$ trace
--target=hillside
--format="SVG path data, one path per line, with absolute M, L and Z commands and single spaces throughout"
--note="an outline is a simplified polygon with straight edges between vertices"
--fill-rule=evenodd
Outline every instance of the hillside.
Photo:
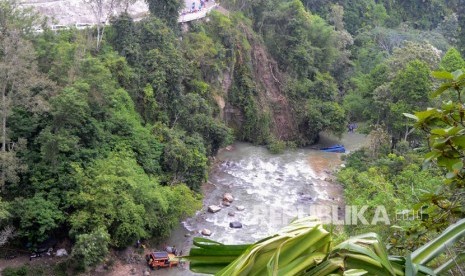
M 182 219 L 192 216 L 202 205 L 202 190 L 219 151 L 235 142 L 245 142 L 277 154 L 285 152 L 291 157 L 297 147 L 315 146 L 323 132 L 339 137 L 344 133 L 356 131 L 368 135 L 368 146 L 344 156 L 346 165 L 336 174 L 344 189 L 345 201 L 352 206 L 385 207 L 386 216 L 393 218 L 406 209 L 426 213 L 424 219 L 395 221 L 399 227 L 365 224 L 344 226 L 338 242 L 346 237 L 375 231 L 388 246 L 389 254 L 402 256 L 417 249 L 465 215 L 464 98 L 465 14 L 462 1 L 383 1 L 255 0 L 225 1 L 205 18 L 179 24 L 179 17 L 192 2 L 171 0 L 138 1 L 125 12 L 114 16 L 103 25 L 97 24 L 89 28 L 71 28 L 59 26 L 93 22 L 92 14 L 83 1 L 26 2 L 23 6 L 34 6 L 44 15 L 53 16 L 58 20 L 38 31 L 40 20 L 12 1 L 0 1 L 0 248 L 39 253 L 53 239 L 72 250 L 73 257 L 58 265 L 75 272 L 85 271 L 101 263 L 110 264 L 106 257 L 111 249 L 122 250 L 140 239 L 150 242 L 166 238 Z M 289 182 L 282 182 L 282 176 L 263 176 L 263 184 L 273 181 L 285 197 L 295 172 L 289 168 Z M 463 246 L 463 242 L 440 257 L 455 260 Z M 252 171 L 262 159 L 243 165 Z M 252 190 L 256 173 L 247 173 Z M 309 189 L 317 189 L 310 180 L 301 182 Z M 279 166 L 269 165 L 264 170 L 279 171 Z

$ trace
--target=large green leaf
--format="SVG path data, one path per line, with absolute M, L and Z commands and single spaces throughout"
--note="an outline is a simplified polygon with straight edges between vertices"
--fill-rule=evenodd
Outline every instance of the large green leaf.
M 432 98 L 434 98 L 440 95 L 445 91 L 451 88 L 452 86 L 452 84 L 450 83 L 444 83 L 429 96 Z
M 434 71 L 430 74 L 434 77 L 438 79 L 440 79 L 453 80 L 454 78 L 453 74 L 447 71 Z
M 406 257 L 388 256 L 384 245 L 376 233 L 368 233 L 353 237 L 334 247 L 332 251 L 328 253 L 331 240 L 330 234 L 323 229 L 317 220 L 304 218 L 295 221 L 281 230 L 278 234 L 271 236 L 251 245 L 226 245 L 201 238 L 195 240 L 195 246 L 187 258 L 191 261 L 191 270 L 200 273 L 213 273 L 226 276 L 245 275 L 301 275 L 322 276 L 334 274 L 342 275 L 397 275 L 401 276 L 426 275 L 435 275 L 440 271 L 446 270 L 453 266 L 452 260 L 447 262 L 435 271 L 424 265 L 440 254 L 455 241 L 465 235 L 465 218 L 446 229 L 440 236 L 423 246 Z M 465 257 L 460 253 L 453 261 L 460 261 Z
M 444 231 L 441 234 L 441 235 L 424 245 L 413 252 L 412 251 L 411 258 L 413 263 L 422 264 L 426 264 L 434 258 L 445 251 L 451 244 L 459 239 L 465 235 L 465 219 L 461 219 L 456 223 L 450 226 Z

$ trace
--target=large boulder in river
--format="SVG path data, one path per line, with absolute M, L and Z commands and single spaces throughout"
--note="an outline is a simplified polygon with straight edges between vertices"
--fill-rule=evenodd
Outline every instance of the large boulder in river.
M 234 201 L 234 197 L 229 193 L 225 193 L 223 196 L 223 201 L 226 202 L 232 203 Z
M 237 221 L 233 221 L 235 222 L 230 222 L 229 226 L 232 228 L 242 228 L 242 223 L 241 223 Z
M 208 212 L 215 213 L 220 211 L 221 209 L 221 207 L 216 205 L 210 205 L 208 208 Z
M 202 235 L 206 236 L 210 236 L 212 233 L 212 231 L 208 229 L 204 228 L 201 232 Z

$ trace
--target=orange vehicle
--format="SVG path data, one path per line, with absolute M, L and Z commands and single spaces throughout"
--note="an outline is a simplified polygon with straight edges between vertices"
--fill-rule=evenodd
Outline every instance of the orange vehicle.
M 177 266 L 179 262 L 178 258 L 173 254 L 163 251 L 159 252 L 153 252 L 149 254 L 146 255 L 147 264 L 153 269 L 157 269 L 165 267 L 170 267 Z

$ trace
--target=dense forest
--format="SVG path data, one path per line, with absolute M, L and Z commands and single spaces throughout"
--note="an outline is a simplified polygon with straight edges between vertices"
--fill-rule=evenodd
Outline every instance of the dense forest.
M 52 31 L 41 17 L 11 1 L 0 1 L 0 91 L 1 95 L 0 208 L 0 245 L 35 250 L 52 237 L 71 240 L 76 269 L 84 270 L 102 261 L 110 248 L 124 248 L 139 239 L 166 237 L 181 219 L 201 208 L 201 185 L 207 180 L 209 166 L 219 149 L 235 141 L 244 141 L 266 146 L 276 153 L 287 147 L 306 146 L 316 142 L 321 130 L 341 136 L 349 122 L 360 122 L 359 130 L 369 135 L 371 145 L 347 157 L 347 166 L 337 176 L 344 186 L 347 205 L 367 204 L 374 206 L 391 201 L 406 209 L 422 210 L 429 217 L 423 220 L 407 221 L 395 228 L 372 226 L 347 226 L 343 235 L 377 231 L 393 252 L 408 252 L 423 244 L 456 220 L 465 217 L 463 149 L 463 86 L 447 83 L 457 75 L 445 74 L 465 68 L 465 2 L 458 0 L 411 1 L 225 0 L 221 4 L 228 12 L 211 11 L 207 20 L 194 21 L 181 27 L 176 21 L 181 4 L 178 0 L 147 0 L 151 15 L 136 23 L 127 13 L 112 18 L 101 39 L 97 29 Z M 433 106 L 445 113 L 406 115 L 422 111 Z M 439 88 L 442 93 L 431 98 L 431 92 Z M 42 25 L 44 32 L 36 31 Z

